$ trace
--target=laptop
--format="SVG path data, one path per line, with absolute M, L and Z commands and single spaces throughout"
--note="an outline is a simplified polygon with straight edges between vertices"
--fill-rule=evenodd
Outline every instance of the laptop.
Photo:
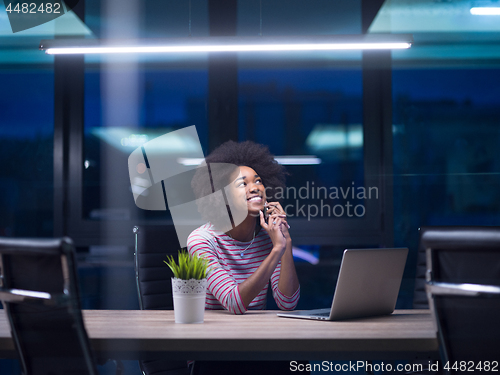
M 346 249 L 344 252 L 331 308 L 311 310 L 296 311 L 279 313 L 279 317 L 321 320 L 341 320 L 390 314 L 394 311 L 408 253 L 408 248 L 387 248 L 383 249 Z

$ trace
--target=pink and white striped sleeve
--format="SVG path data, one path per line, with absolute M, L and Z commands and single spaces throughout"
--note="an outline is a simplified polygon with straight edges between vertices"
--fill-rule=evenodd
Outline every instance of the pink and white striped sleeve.
M 225 309 L 237 315 L 245 313 L 246 309 L 242 301 L 237 283 L 234 279 L 222 266 L 216 250 L 210 241 L 199 234 L 193 232 L 188 239 L 188 252 L 205 258 L 209 261 L 207 277 L 208 285 L 208 292 L 215 296 Z
M 287 296 L 280 291 L 278 285 L 280 275 L 281 267 L 281 260 L 278 264 L 271 277 L 271 283 L 273 294 L 274 299 L 278 307 L 282 310 L 291 310 L 295 309 L 298 303 L 300 296 L 300 285 L 295 293 L 291 296 Z

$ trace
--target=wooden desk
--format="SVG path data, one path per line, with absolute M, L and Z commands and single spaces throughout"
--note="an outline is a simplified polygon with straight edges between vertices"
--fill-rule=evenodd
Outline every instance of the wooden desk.
M 84 314 L 85 323 L 92 345 L 96 352 L 100 352 L 111 358 L 131 359 L 160 357 L 173 359 L 264 360 L 345 360 L 438 358 L 438 344 L 429 310 L 400 310 L 389 316 L 338 322 L 316 321 L 276 317 L 276 311 L 249 311 L 244 315 L 236 316 L 224 311 L 206 311 L 204 324 L 175 324 L 172 311 L 106 310 L 86 310 Z M 14 348 L 5 314 L 0 312 L 0 356 L 14 357 Z

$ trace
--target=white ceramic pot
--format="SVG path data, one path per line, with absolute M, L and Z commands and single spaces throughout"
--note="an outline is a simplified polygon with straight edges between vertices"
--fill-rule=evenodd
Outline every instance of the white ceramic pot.
M 184 280 L 176 278 L 172 278 L 172 287 L 174 307 L 175 323 L 203 323 L 204 319 L 205 302 L 207 286 L 208 284 L 207 279 L 198 280 L 192 279 L 188 280 Z

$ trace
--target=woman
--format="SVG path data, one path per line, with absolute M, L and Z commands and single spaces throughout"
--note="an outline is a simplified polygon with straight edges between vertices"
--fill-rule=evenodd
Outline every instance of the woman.
M 267 148 L 249 141 L 241 143 L 230 141 L 225 143 L 211 153 L 206 159 L 208 167 L 213 163 L 229 163 L 240 167 L 221 186 L 228 185 L 229 206 L 234 223 L 234 210 L 247 213 L 239 224 L 226 231 L 221 230 L 222 225 L 213 224 L 220 222 L 221 212 L 216 212 L 213 205 L 205 203 L 199 210 L 209 222 L 191 233 L 188 239 L 188 252 L 202 256 L 209 260 L 208 285 L 206 309 L 226 309 L 236 314 L 242 314 L 248 309 L 265 309 L 269 279 L 278 308 L 285 310 L 291 310 L 295 308 L 299 299 L 300 289 L 292 254 L 292 244 L 285 213 L 279 202 L 273 201 L 276 189 L 284 187 L 285 169 L 274 160 Z M 207 196 L 211 186 L 207 186 L 201 172 L 196 174 L 192 183 L 197 197 Z M 242 201 L 246 207 L 241 207 Z M 263 212 L 266 207 L 265 217 Z
M 264 309 L 266 305 L 268 286 L 270 280 L 274 299 L 281 310 L 293 310 L 297 305 L 300 294 L 300 288 L 293 260 L 292 243 L 284 210 L 274 198 L 277 188 L 284 188 L 285 168 L 276 162 L 266 147 L 248 141 L 241 143 L 230 141 L 222 145 L 205 158 L 208 168 L 199 168 L 192 182 L 192 186 L 198 198 L 205 197 L 203 203 L 198 205 L 199 211 L 209 222 L 192 232 L 188 239 L 188 250 L 190 254 L 196 254 L 209 259 L 208 286 L 206 302 L 206 309 L 226 309 L 235 314 L 242 314 L 248 309 Z M 291 374 L 289 362 L 238 362 L 196 361 L 193 373 L 198 374 Z M 223 168 L 223 172 L 214 177 L 216 167 L 221 163 L 229 163 L 239 168 L 231 169 Z M 226 195 L 221 203 L 221 194 L 212 194 L 218 191 L 224 191 Z M 231 223 L 227 226 L 228 220 L 229 215 Z

